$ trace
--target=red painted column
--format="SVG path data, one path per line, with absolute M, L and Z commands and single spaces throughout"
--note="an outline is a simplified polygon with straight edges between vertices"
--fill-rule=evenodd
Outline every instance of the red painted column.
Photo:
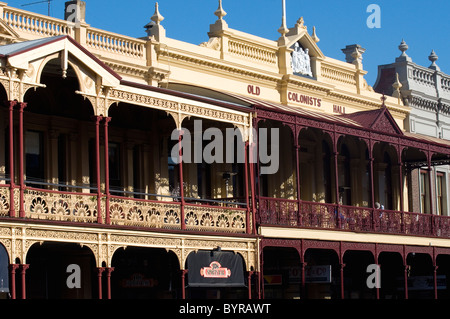
M 24 192 L 25 188 L 24 177 L 24 135 L 23 114 L 24 110 L 28 104 L 25 103 L 19 103 L 19 159 L 19 174 L 20 194 L 20 198 L 19 217 L 23 218 L 25 217 L 24 202 Z
M 408 299 L 408 272 L 410 268 L 410 266 L 405 263 L 404 266 L 404 285 L 405 295 L 405 299 Z
M 110 224 L 110 218 L 109 203 L 110 199 L 109 178 L 109 141 L 108 124 L 111 120 L 111 118 L 109 117 L 104 117 L 104 133 L 105 149 L 104 147 L 105 153 L 105 194 L 106 198 L 105 207 L 105 222 L 106 224 Z
M 344 286 L 344 269 L 345 265 L 346 264 L 342 263 L 340 265 L 340 287 L 341 295 L 341 299 L 345 299 Z
M 432 172 L 433 172 L 431 164 L 431 153 L 429 153 L 428 156 L 428 169 L 429 191 L 430 209 L 430 213 L 432 216 L 435 212 L 434 211 L 434 204 L 433 191 L 432 193 L 433 187 L 434 182 L 433 184 Z
M 374 159 L 372 155 L 372 151 L 370 149 L 369 155 L 369 159 L 370 165 L 369 169 L 370 179 L 371 200 L 372 216 L 372 226 L 374 231 L 378 231 L 377 225 L 379 225 L 380 224 L 376 221 L 379 221 L 379 215 L 376 214 L 375 207 L 374 186 Z
M 185 217 L 184 206 L 185 208 L 184 191 L 183 168 L 182 161 L 183 161 L 182 148 L 182 142 L 183 130 L 180 129 L 179 132 L 179 176 L 181 204 L 180 211 L 180 215 L 181 229 L 184 230 L 186 229 Z
M 96 166 L 97 188 L 97 221 L 99 224 L 103 223 L 102 217 L 101 204 L 101 187 L 100 160 L 100 135 L 99 130 L 100 122 L 102 118 L 101 116 L 95 116 L 96 126 Z
M 304 262 L 305 261 L 301 262 L 301 277 L 302 275 L 301 284 L 301 297 L 302 299 L 306 299 L 306 284 L 305 271 L 307 264 L 308 263 Z
M 407 247 L 403 246 L 403 256 L 404 274 L 404 283 L 405 299 L 408 299 L 408 273 L 410 269 L 410 267 L 407 263 L 407 257 L 406 248 Z
M 114 267 L 108 267 L 107 269 L 106 267 L 107 283 L 107 299 L 111 300 L 111 274 L 114 270 Z
M 11 289 L 11 297 L 12 299 L 16 299 L 16 275 L 16 271 L 19 267 L 19 265 L 17 264 L 10 264 L 9 267 L 10 273 L 10 277 L 11 285 L 10 283 Z
M 381 265 L 379 265 L 378 261 L 378 257 L 377 244 L 375 244 L 374 262 L 381 270 Z M 376 299 L 379 300 L 380 298 L 380 288 L 376 287 Z
M 435 247 L 433 247 L 433 253 L 432 257 L 433 265 L 433 270 L 434 288 L 434 299 L 438 299 L 438 294 L 437 277 L 437 270 L 438 268 L 436 260 L 436 254 Z
M 334 158 L 335 178 L 335 186 L 336 206 L 336 219 L 337 224 L 336 224 L 339 229 L 342 227 L 342 222 L 341 218 L 340 205 L 341 205 L 339 195 L 339 188 L 338 169 L 338 158 L 337 145 L 335 145 L 334 148 Z
M 253 271 L 249 271 L 248 274 L 248 299 L 252 299 L 251 286 L 251 280 L 253 273 Z
M 105 270 L 105 268 L 103 267 L 99 267 L 97 268 L 98 274 L 97 272 L 98 278 L 98 285 L 99 299 L 102 299 L 102 274 Z
M 400 210 L 403 214 L 404 210 L 404 197 L 403 193 L 404 191 L 403 174 L 403 170 L 402 153 L 402 149 L 400 145 L 397 145 L 398 162 L 399 170 L 399 182 L 400 202 Z
M 185 277 L 188 272 L 188 270 L 184 269 L 182 270 L 181 271 L 181 287 L 182 285 L 181 290 L 182 296 L 181 296 L 183 300 L 186 299 L 185 282 Z
M 256 197 L 255 176 L 255 167 L 254 163 L 257 159 L 257 155 L 253 153 L 255 153 L 255 147 L 254 143 L 250 143 L 249 146 L 249 157 L 250 181 L 251 197 L 252 217 L 253 221 L 252 228 L 252 233 L 256 235 L 256 223 L 257 225 L 256 216 Z
M 343 251 L 342 246 L 342 242 L 340 242 L 339 254 L 340 272 L 340 285 L 341 299 L 345 299 L 344 282 L 344 267 L 346 266 L 343 261 L 343 259 L 345 251 Z
M 21 272 L 22 288 L 22 299 L 26 299 L 26 271 L 29 267 L 29 265 L 27 264 L 24 264 L 20 265 Z
M 14 106 L 18 103 L 15 101 L 9 101 L 9 155 L 10 187 L 10 208 L 9 217 L 15 217 L 14 192 L 15 186 L 14 160 L 14 129 L 13 116 Z
M 301 204 L 301 200 L 300 183 L 300 173 L 299 160 L 299 156 L 300 146 L 298 142 L 298 137 L 297 135 L 294 147 L 295 151 L 296 165 L 296 169 L 297 189 L 297 196 L 298 204 L 297 202 L 298 208 L 298 223 L 300 227 L 302 224 Z
M 249 195 L 249 191 L 248 186 L 249 188 L 248 177 L 248 154 L 249 142 L 246 142 L 245 145 L 245 193 L 247 210 L 246 211 L 246 233 L 249 234 L 251 233 L 250 222 L 250 208 Z M 255 223 L 255 220 L 253 219 L 252 223 Z
M 264 248 L 261 244 L 260 253 L 260 284 L 259 299 L 265 299 L 265 295 L 264 274 L 264 251 L 263 253 Z

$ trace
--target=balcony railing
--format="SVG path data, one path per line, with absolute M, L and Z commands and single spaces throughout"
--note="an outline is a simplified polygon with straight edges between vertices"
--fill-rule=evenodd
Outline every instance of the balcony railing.
M 450 238 L 450 216 L 445 216 L 375 209 L 363 207 L 355 207 L 323 203 L 300 201 L 300 211 L 299 208 L 299 201 L 293 200 L 260 197 L 259 202 L 259 211 L 257 217 L 257 221 L 260 225 L 288 227 L 328 229 L 361 232 L 383 233 L 422 236 L 441 237 Z
M 109 207 L 110 225 L 163 229 L 182 229 L 182 209 L 184 213 L 184 224 L 186 230 L 226 233 L 246 233 L 248 229 L 247 224 L 252 225 L 251 217 L 243 203 L 237 201 L 192 199 L 188 198 L 185 204 L 181 203 L 178 197 L 166 196 L 154 194 L 138 194 L 150 198 L 162 198 L 166 200 L 155 200 L 135 198 L 130 195 L 137 195 L 130 192 L 123 192 L 120 196 L 114 195 L 108 196 L 102 195 L 100 202 L 101 220 L 104 224 L 106 220 L 106 207 Z M 23 208 L 26 219 L 84 223 L 92 224 L 98 222 L 98 199 L 96 190 L 88 187 L 83 187 L 60 184 L 52 184 L 41 182 L 29 181 L 23 193 Z M 7 217 L 10 213 L 10 186 L 0 179 L 0 217 Z M 20 189 L 16 186 L 14 190 L 14 206 L 16 211 L 15 216 L 19 216 Z

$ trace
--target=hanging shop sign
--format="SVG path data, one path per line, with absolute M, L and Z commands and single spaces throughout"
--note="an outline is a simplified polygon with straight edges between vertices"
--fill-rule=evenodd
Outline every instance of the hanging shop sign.
M 412 276 L 408 278 L 407 285 L 409 291 L 415 291 L 434 290 L 434 285 L 435 285 L 433 276 Z M 437 275 L 436 278 L 437 289 L 447 289 L 447 283 L 446 285 L 447 280 L 445 275 Z M 404 292 L 404 284 L 403 286 L 404 278 L 402 277 L 397 277 L 398 288 L 397 289 Z
M 321 265 L 319 266 L 309 266 L 305 267 L 305 282 L 308 283 L 331 283 L 331 265 Z
M 189 254 L 187 259 L 188 275 L 188 287 L 245 287 L 244 272 L 242 257 L 239 255 L 232 252 L 214 251 L 200 251 Z
M 156 279 L 150 278 L 146 278 L 143 274 L 139 273 L 135 273 L 130 276 L 130 278 L 123 279 L 121 282 L 121 286 L 124 288 L 149 288 L 154 287 L 158 285 L 158 281 Z

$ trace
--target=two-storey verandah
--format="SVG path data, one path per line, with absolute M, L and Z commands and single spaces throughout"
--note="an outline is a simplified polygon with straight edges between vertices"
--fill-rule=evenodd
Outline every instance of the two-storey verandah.
M 72 39 L 65 36 L 20 43 L 2 47 L 1 100 L 7 101 L 7 107 L 2 109 L 1 133 L 0 186 L 0 238 L 10 265 L 9 285 L 11 297 L 54 298 L 120 298 L 133 297 L 180 298 L 205 292 L 184 289 L 188 284 L 188 255 L 201 250 L 231 252 L 242 261 L 246 278 L 234 293 L 252 295 L 251 275 L 257 271 L 257 240 L 255 234 L 253 212 L 247 202 L 237 203 L 232 197 L 249 198 L 249 163 L 212 163 L 183 161 L 184 151 L 177 152 L 179 164 L 173 162 L 171 148 L 184 138 L 181 128 L 194 129 L 194 120 L 202 120 L 203 130 L 214 128 L 221 131 L 236 127 L 244 154 L 248 147 L 248 132 L 251 127 L 251 107 L 158 88 L 124 80 Z M 66 269 L 69 264 L 78 264 L 82 270 L 82 290 L 72 290 L 65 286 L 67 274 Z
M 449 296 L 445 284 L 438 283 L 442 275 L 449 276 L 449 217 L 434 214 L 436 191 L 431 174 L 427 174 L 426 189 L 421 190 L 423 205 L 429 208 L 430 215 L 411 212 L 411 202 L 419 197 L 418 182 L 413 180 L 411 172 L 418 169 L 429 173 L 432 166 L 448 162 L 450 153 L 449 143 L 442 140 L 433 140 L 402 132 L 386 107 L 383 98 L 380 109 L 345 115 L 327 115 L 287 106 L 245 98 L 256 107 L 255 128 L 276 127 L 280 129 L 280 172 L 271 176 L 262 176 L 256 181 L 257 225 L 262 238 L 261 245 L 262 280 L 270 296 L 299 297 L 372 298 L 408 298 L 408 294 L 419 297 L 441 297 Z M 307 265 L 332 265 L 333 272 L 326 293 L 321 295 L 317 292 L 321 284 L 307 283 L 309 279 L 304 273 Z M 381 289 L 369 290 L 366 285 L 366 267 L 372 263 L 381 265 L 383 273 Z M 427 287 L 415 287 L 419 278 L 425 278 L 434 284 Z M 270 284 L 280 273 L 284 273 L 281 288 Z M 284 260 L 273 264 L 273 260 Z

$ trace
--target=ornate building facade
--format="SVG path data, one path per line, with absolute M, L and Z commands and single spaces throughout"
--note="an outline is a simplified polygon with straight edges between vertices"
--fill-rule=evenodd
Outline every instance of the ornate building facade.
M 431 63 L 428 67 L 418 66 L 406 52 L 410 48 L 403 40 L 399 46 L 401 55 L 395 59 L 394 63 L 379 66 L 378 78 L 374 88 L 378 92 L 384 92 L 389 95 L 401 98 L 405 105 L 409 106 L 411 110 L 405 122 L 405 131 L 427 136 L 435 141 L 450 140 L 449 127 L 449 111 L 450 100 L 449 75 L 442 72 L 437 64 L 438 57 L 433 50 L 428 58 Z M 416 170 L 412 180 L 416 184 L 414 188 L 418 191 L 417 196 L 409 199 L 415 211 L 440 215 L 448 215 L 448 180 L 449 168 L 445 160 L 441 165 L 436 164 L 430 172 L 432 185 L 431 194 L 428 189 L 428 170 Z M 388 83 L 395 81 L 399 90 L 395 91 Z M 432 205 L 430 208 L 430 200 Z
M 448 297 L 446 281 L 450 271 L 449 217 L 417 211 L 409 199 L 414 196 L 413 171 L 446 162 L 450 154 L 449 141 L 429 139 L 405 129 L 412 108 L 396 97 L 378 93 L 365 82 L 362 56 L 364 49 L 354 44 L 344 48 L 345 62 L 326 57 L 320 50 L 315 28 L 309 30 L 301 17 L 291 29 L 283 23 L 278 41 L 265 39 L 230 28 L 225 19 L 226 13 L 220 0 L 215 24 L 210 25 L 209 40 L 197 46 L 167 37 L 158 4 L 143 38 L 133 38 L 90 27 L 81 13 L 77 22 L 52 18 L 0 4 L 0 93 L 5 102 L 0 121 L 0 273 L 5 294 L 13 298 L 369 298 Z M 224 150 L 232 162 L 189 161 L 184 149 L 172 151 L 186 139 L 186 131 L 206 134 L 209 129 L 233 130 L 237 142 L 234 148 Z M 274 174 L 261 174 L 265 162 L 250 160 L 250 155 L 261 150 L 263 130 L 280 133 L 269 151 L 279 154 L 279 168 Z M 372 264 L 382 266 L 381 286 L 373 290 L 366 286 L 367 267 Z M 79 279 L 69 283 L 71 269 L 79 269 Z M 243 162 L 233 157 L 239 151 L 245 154 Z M 432 284 L 420 286 L 423 278 Z

